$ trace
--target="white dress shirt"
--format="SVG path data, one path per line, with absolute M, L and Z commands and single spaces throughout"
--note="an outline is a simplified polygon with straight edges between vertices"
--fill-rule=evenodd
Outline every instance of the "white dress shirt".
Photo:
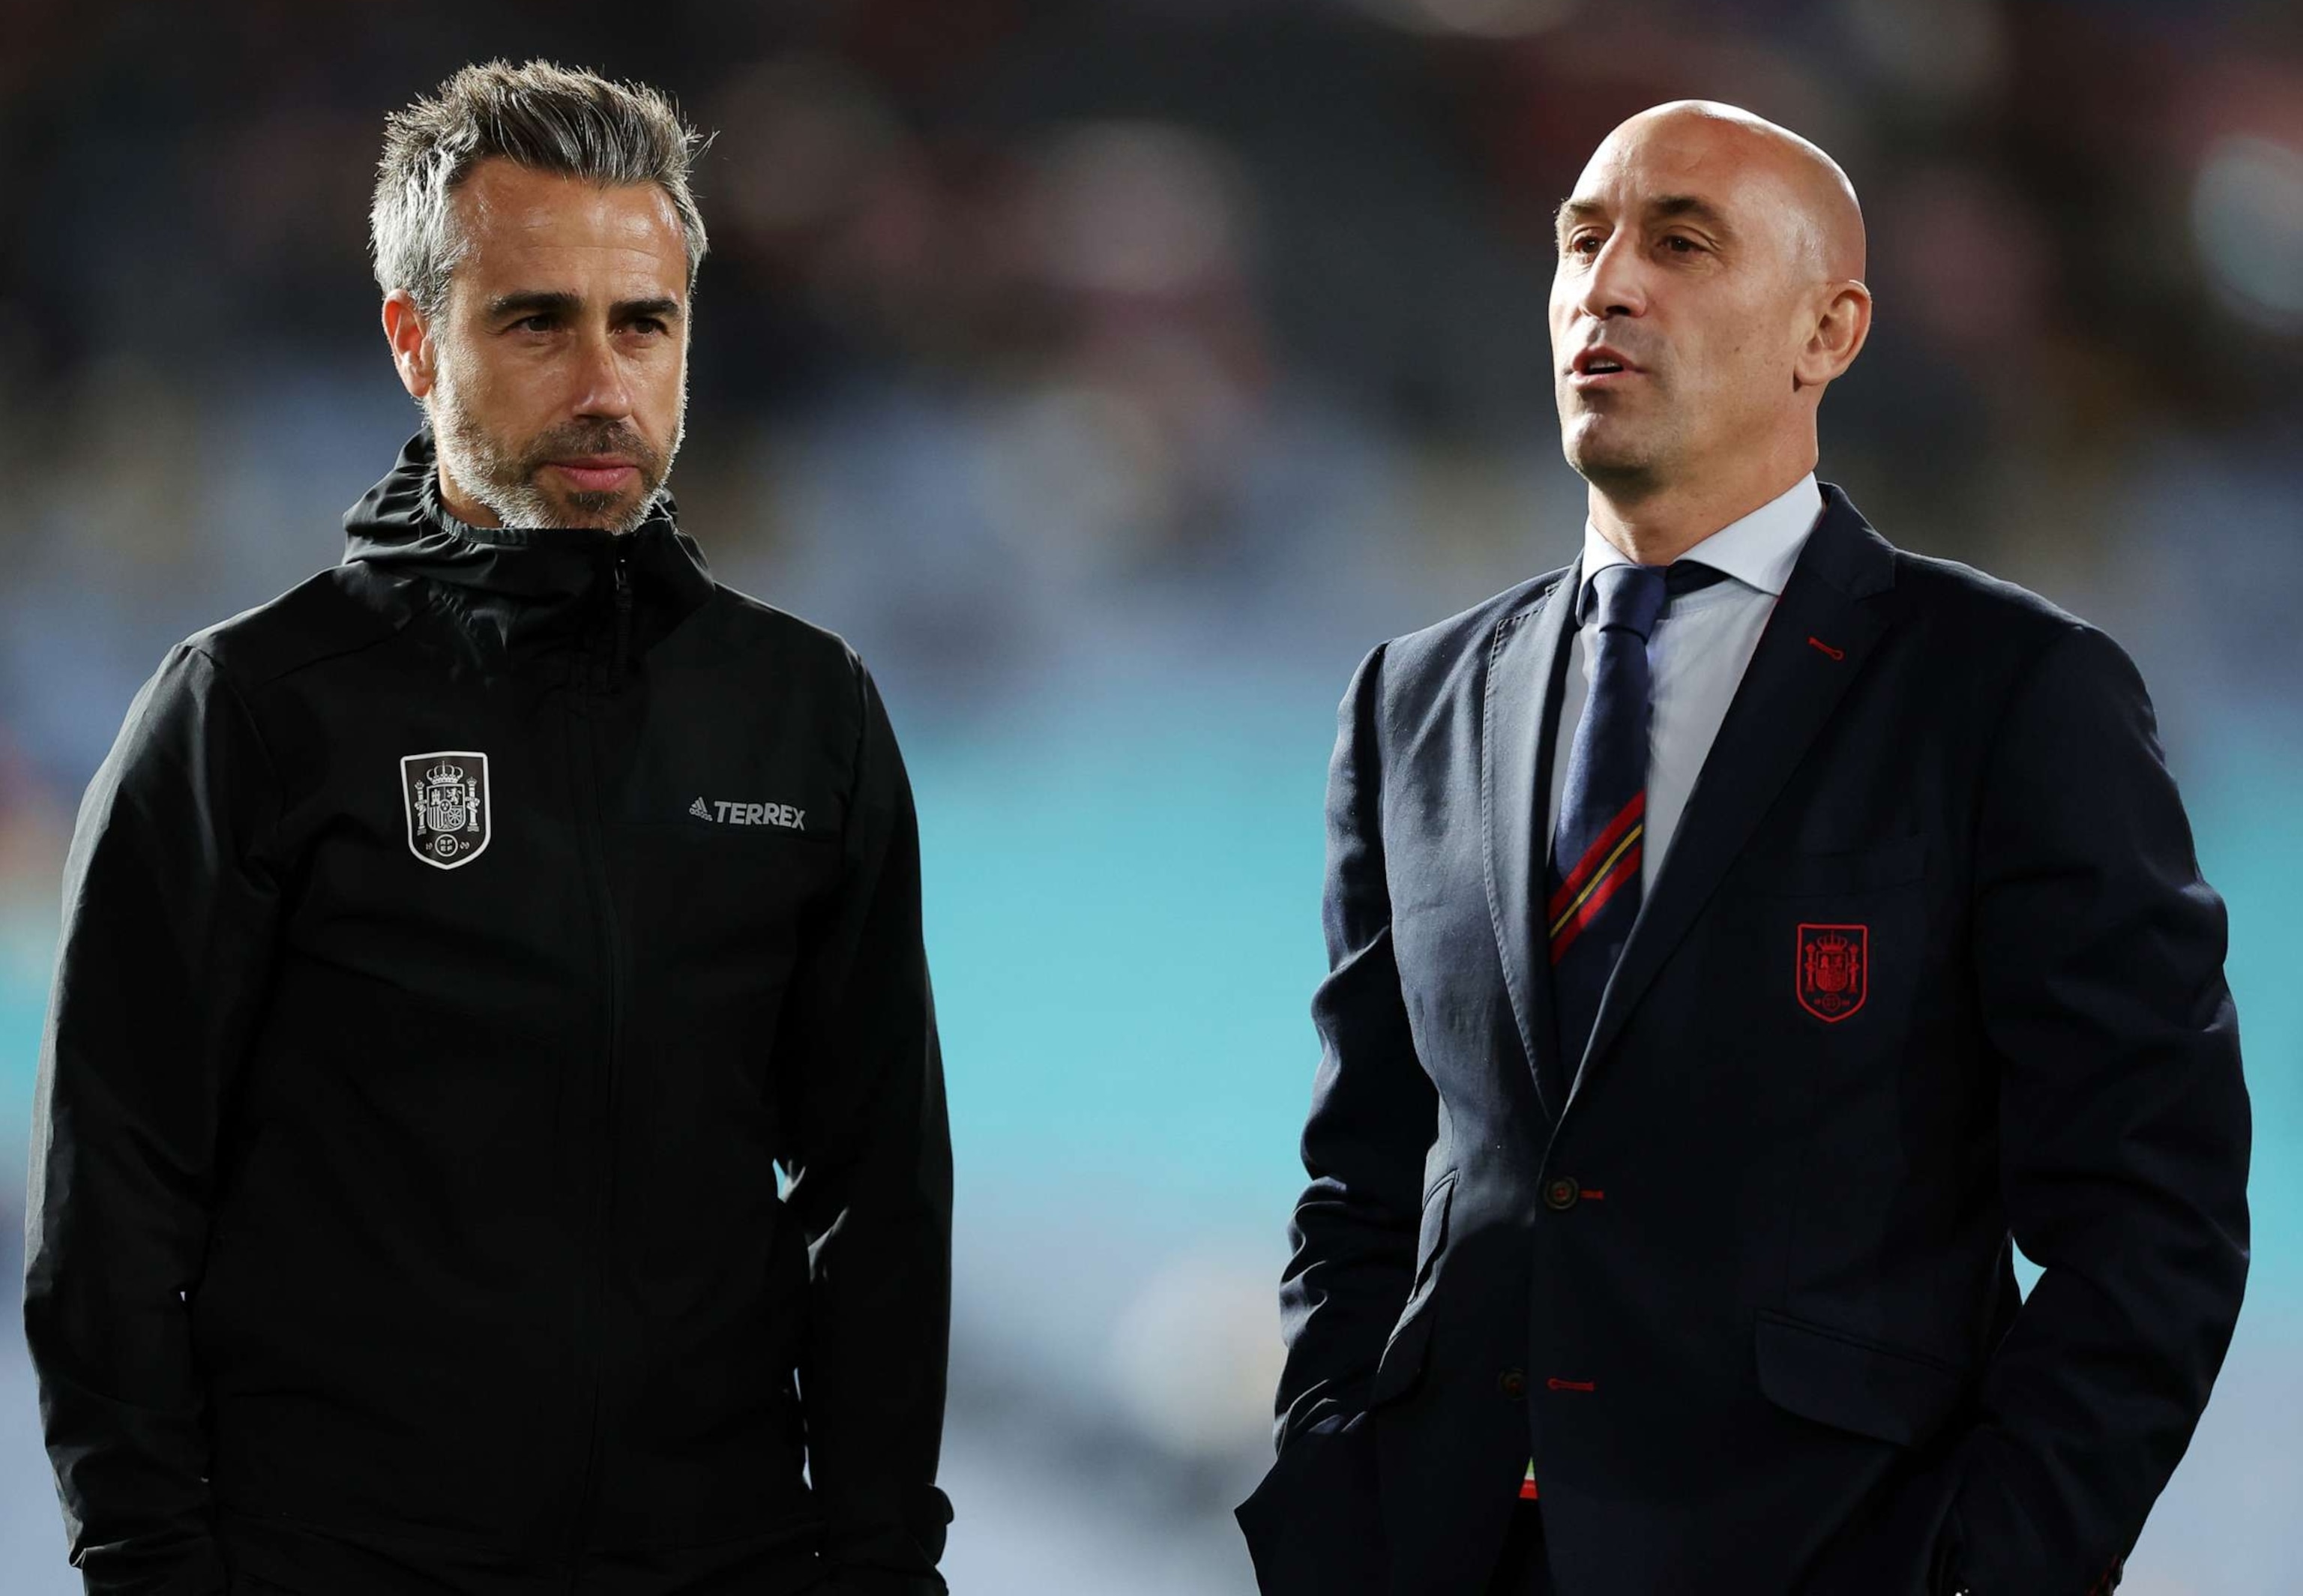
M 1672 599 L 1648 641 L 1652 700 L 1641 876 L 1642 893 L 1652 884 L 1706 758 L 1784 586 L 1820 512 L 1822 499 L 1812 472 L 1776 499 L 1700 541 L 1681 556 L 1723 570 L 1730 579 Z M 1553 761 L 1545 837 L 1556 835 L 1573 736 L 1585 702 L 1599 636 L 1594 618 L 1578 629 L 1566 671 Z M 1582 561 L 1582 581 L 1605 565 L 1631 562 L 1587 522 Z

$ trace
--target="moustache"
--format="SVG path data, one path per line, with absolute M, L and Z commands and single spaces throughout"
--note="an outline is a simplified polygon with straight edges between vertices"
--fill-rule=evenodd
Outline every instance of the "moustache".
M 579 425 L 555 428 L 537 437 L 524 453 L 522 463 L 529 475 L 553 460 L 586 456 L 620 455 L 634 460 L 644 478 L 652 482 L 661 478 L 663 462 L 662 453 L 634 430 L 619 423 L 601 426 Z

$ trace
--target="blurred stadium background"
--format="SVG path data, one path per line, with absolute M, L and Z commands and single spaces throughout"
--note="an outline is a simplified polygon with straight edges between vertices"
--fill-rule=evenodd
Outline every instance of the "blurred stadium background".
M 384 469 L 416 418 L 388 369 L 362 250 L 382 116 L 470 58 L 544 55 L 664 85 L 719 139 L 698 179 L 714 247 L 700 288 L 688 445 L 673 483 L 721 577 L 848 635 L 875 665 L 915 768 L 958 1165 L 958 1295 L 946 1482 L 958 1507 L 947 1568 L 965 1596 L 1227 1596 L 1253 1586 L 1228 1513 L 1264 1465 L 1295 1141 L 1313 1067 L 1321 788 L 1335 701 L 1363 649 L 1568 557 L 1581 529 L 1581 486 L 1559 460 L 1546 365 L 1548 215 L 1598 137 L 1632 109 L 1690 93 L 1742 102 L 1833 149 L 1866 198 L 1879 318 L 1869 351 L 1826 406 L 1824 469 L 1904 545 L 1985 564 L 2111 627 L 2147 671 L 2212 880 L 2224 891 L 2257 1121 L 2251 1298 L 2214 1404 L 2130 1566 L 2138 1596 L 2260 1596 L 2303 1589 L 2303 18 L 2288 0 L 2017 4 L 1979 0 L 787 0 L 787 4 L 207 5 L 0 0 L 0 1226 L 13 1281 L 30 1102 L 71 815 L 135 688 L 177 637 L 266 598 L 339 554 L 337 516 Z M 14 1313 L 0 1315 L 0 1589 L 32 1596 L 73 1592 Z

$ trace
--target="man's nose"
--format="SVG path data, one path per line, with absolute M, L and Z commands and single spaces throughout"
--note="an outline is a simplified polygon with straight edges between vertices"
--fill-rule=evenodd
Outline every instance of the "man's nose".
M 584 340 L 579 352 L 575 409 L 578 415 L 620 418 L 628 416 L 632 410 L 631 390 L 623 361 L 613 347 L 612 336 L 604 333 Z
M 1642 261 L 1634 237 L 1619 231 L 1604 242 L 1585 274 L 1575 300 L 1577 309 L 1597 319 L 1643 315 L 1647 305 Z

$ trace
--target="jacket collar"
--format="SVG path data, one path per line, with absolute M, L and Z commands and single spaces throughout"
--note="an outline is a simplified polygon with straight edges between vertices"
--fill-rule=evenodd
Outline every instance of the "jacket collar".
M 644 605 L 668 607 L 684 615 L 708 596 L 714 584 L 696 541 L 677 528 L 676 506 L 668 494 L 658 494 L 647 519 L 628 534 L 597 528 L 476 528 L 451 515 L 439 500 L 434 438 L 427 425 L 408 441 L 392 469 L 345 513 L 346 564 L 359 563 L 384 574 L 422 578 L 482 594 L 536 602 L 550 609 L 605 586 L 606 574 L 620 554 L 633 580 L 636 598 Z
M 1806 543 L 1829 500 L 1811 471 L 1774 499 L 1700 540 L 1679 557 L 1712 567 L 1751 589 L 1779 598 Z M 1586 520 L 1581 569 L 1586 589 L 1597 571 L 1611 564 L 1630 563 L 1628 558 Z M 1587 611 L 1580 601 L 1575 613 L 1580 619 Z
M 1492 925 L 1499 943 L 1506 994 L 1522 1039 L 1537 1103 L 1548 1122 L 1557 1123 L 1570 1070 L 1556 1061 L 1556 1035 L 1543 922 L 1546 804 L 1561 706 L 1560 687 L 1582 570 L 1580 559 L 1525 604 L 1497 622 L 1484 664 L 1480 746 L 1483 869 Z

